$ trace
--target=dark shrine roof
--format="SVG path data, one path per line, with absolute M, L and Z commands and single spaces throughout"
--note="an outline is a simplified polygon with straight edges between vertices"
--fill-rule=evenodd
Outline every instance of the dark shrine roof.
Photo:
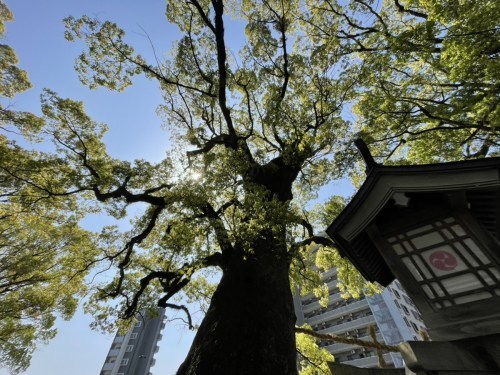
M 475 191 L 485 189 L 500 190 L 500 157 L 496 157 L 435 164 L 392 166 L 375 165 L 370 168 L 365 181 L 350 202 L 328 228 L 326 232 L 335 242 L 342 256 L 347 256 L 368 281 L 376 281 L 383 285 L 390 283 L 394 278 L 392 273 L 368 236 L 364 231 L 368 225 L 373 222 L 388 203 L 394 201 L 393 197 L 395 193 L 411 194 L 416 193 L 434 193 L 456 191 Z

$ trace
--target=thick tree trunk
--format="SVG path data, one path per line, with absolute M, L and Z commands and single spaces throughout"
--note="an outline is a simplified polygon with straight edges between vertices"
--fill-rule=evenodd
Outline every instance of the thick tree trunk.
M 272 375 L 297 375 L 294 327 L 295 317 L 288 276 L 289 266 L 286 259 L 267 254 L 248 260 L 233 260 L 225 269 L 220 283 L 212 299 L 210 307 L 197 333 L 187 358 L 178 370 L 177 375 Z

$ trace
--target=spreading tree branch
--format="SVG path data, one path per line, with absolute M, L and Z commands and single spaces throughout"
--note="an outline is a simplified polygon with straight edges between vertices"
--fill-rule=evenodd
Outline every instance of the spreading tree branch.
M 185 305 L 178 305 L 170 303 L 162 302 L 161 304 L 159 301 L 158 306 L 161 307 L 175 309 L 184 311 L 187 317 L 188 321 L 188 326 L 190 330 L 194 330 L 194 325 L 193 327 L 191 315 L 188 309 Z
M 420 12 L 410 9 L 405 8 L 403 4 L 401 4 L 398 0 L 394 0 L 394 2 L 396 6 L 400 12 L 408 13 L 416 17 L 427 19 L 428 17 L 428 15 L 424 13 Z
M 377 341 L 367 341 L 355 338 L 348 338 L 329 333 L 330 334 L 322 334 L 309 329 L 299 327 L 295 327 L 295 333 L 303 333 L 316 338 L 320 340 L 330 341 L 334 341 L 346 344 L 362 346 L 363 347 L 373 348 L 378 350 L 382 350 L 390 352 L 401 352 L 398 346 L 389 345 L 383 344 Z

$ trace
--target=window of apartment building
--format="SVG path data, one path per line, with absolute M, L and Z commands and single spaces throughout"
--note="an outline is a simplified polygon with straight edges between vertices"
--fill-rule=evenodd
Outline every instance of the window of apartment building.
M 130 339 L 136 339 L 138 335 L 138 333 L 131 333 Z
M 364 354 L 365 354 L 365 357 L 370 357 L 375 356 L 375 352 L 366 350 Z
M 403 317 L 404 320 L 406 325 L 409 327 L 411 327 L 409 322 L 406 317 Z
M 128 345 L 126 349 L 126 352 L 131 352 L 133 349 L 133 345 Z
M 414 306 L 415 306 L 413 302 L 408 296 L 404 295 L 403 297 L 404 299 L 409 305 Z
M 366 349 L 367 348 L 363 348 L 360 354 L 359 355 L 360 358 L 363 358 L 370 357 L 370 355 Z
M 120 366 L 124 366 L 128 365 L 128 361 L 130 360 L 127 359 L 122 359 L 120 364 L 122 365 Z
M 142 325 L 142 321 L 138 321 L 135 325 L 135 327 L 141 327 Z
M 408 309 L 405 305 L 401 305 L 402 308 L 406 315 L 410 315 L 410 311 Z
M 339 293 L 339 289 L 336 287 L 333 288 L 329 290 L 329 295 L 333 295 Z
M 401 298 L 401 296 L 397 290 L 393 289 L 391 289 L 396 297 L 399 299 Z
M 108 363 L 115 363 L 116 361 L 116 357 L 111 357 L 108 359 Z
M 401 307 L 399 303 L 395 298 L 394 301 L 394 302 L 396 306 L 400 309 L 401 309 Z
M 413 326 L 414 331 L 418 333 L 419 332 L 419 328 L 415 323 L 411 322 L 412 328 Z
M 421 314 L 413 310 L 412 311 L 411 310 L 412 314 L 417 320 L 422 321 L 423 321 Z
M 367 329 L 357 329 L 355 330 L 357 337 L 363 337 L 368 335 Z

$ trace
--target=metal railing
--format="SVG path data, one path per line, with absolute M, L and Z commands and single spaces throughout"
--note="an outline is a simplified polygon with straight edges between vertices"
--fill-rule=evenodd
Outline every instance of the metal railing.
M 368 310 L 370 309 L 366 300 L 361 300 L 356 302 L 351 303 L 345 306 L 341 306 L 337 307 L 335 306 L 331 306 L 321 311 L 318 315 L 308 318 L 305 317 L 305 322 L 311 325 L 319 324 L 328 320 L 343 316 L 349 315 L 351 313 L 358 312 L 365 309 Z M 333 308 L 329 311 L 327 310 Z
M 332 333 L 339 334 L 348 331 L 368 326 L 375 323 L 374 317 L 372 315 L 361 318 L 353 320 L 345 323 L 330 327 L 316 331 L 319 333 Z

